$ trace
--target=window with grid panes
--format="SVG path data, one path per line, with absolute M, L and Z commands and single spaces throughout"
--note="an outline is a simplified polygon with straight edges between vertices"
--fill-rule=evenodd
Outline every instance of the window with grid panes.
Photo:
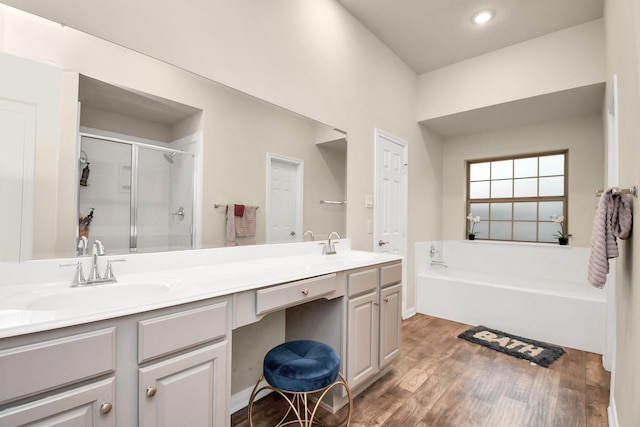
M 480 222 L 475 225 L 476 239 L 535 242 L 553 242 L 558 239 L 553 234 L 560 230 L 560 225 L 553 222 L 551 215 L 565 216 L 564 228 L 567 233 L 567 181 L 568 150 L 555 152 L 550 152 L 517 156 L 467 161 L 467 212 L 480 217 Z M 467 221 L 465 231 L 470 226 Z

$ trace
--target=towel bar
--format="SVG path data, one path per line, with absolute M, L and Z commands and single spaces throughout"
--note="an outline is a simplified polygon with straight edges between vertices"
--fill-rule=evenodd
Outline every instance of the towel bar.
M 637 198 L 638 194 L 637 186 L 633 186 L 633 187 L 625 189 L 619 189 L 618 191 L 614 191 L 615 194 L 630 194 Z M 604 192 L 606 190 L 599 190 L 595 192 L 595 196 L 597 197 L 601 196 Z
M 215 209 L 222 208 L 220 207 L 225 207 L 228 205 L 226 204 L 222 204 L 214 203 L 214 205 L 213 205 Z M 257 209 L 259 209 L 259 206 L 254 207 Z

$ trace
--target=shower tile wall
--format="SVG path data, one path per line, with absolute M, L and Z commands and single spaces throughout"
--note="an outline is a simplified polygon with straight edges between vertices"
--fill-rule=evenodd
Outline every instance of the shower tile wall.
M 155 252 L 171 250 L 188 249 L 192 247 L 193 181 L 193 155 L 176 155 L 173 164 L 164 159 L 162 151 L 138 146 L 138 170 L 137 193 L 138 197 L 137 252 Z M 87 187 L 80 186 L 79 216 L 86 216 L 94 207 L 94 218 L 90 227 L 89 240 L 100 239 L 104 244 L 110 254 L 129 253 L 130 241 L 131 153 L 134 148 L 130 145 L 90 138 L 83 137 L 82 148 L 89 160 L 90 174 Z M 184 207 L 185 215 L 183 221 L 175 214 L 180 207 Z
M 79 197 L 79 216 L 83 217 L 89 214 L 90 210 L 94 209 L 93 219 L 89 228 L 89 241 L 100 239 L 110 253 L 129 253 L 129 245 L 130 201 L 131 151 L 131 146 L 103 141 L 91 138 L 83 138 L 82 149 L 87 155 L 90 171 L 87 186 L 80 186 Z

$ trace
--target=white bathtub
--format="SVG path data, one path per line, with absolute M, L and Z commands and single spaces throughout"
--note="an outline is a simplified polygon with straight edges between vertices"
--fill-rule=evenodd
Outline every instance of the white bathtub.
M 519 265 L 496 269 L 496 273 L 487 270 L 486 266 L 496 265 L 495 253 L 489 255 L 493 261 L 479 262 L 483 256 L 487 256 L 487 250 L 479 245 L 472 249 L 479 250 L 474 256 L 476 268 L 481 271 L 469 271 L 461 269 L 468 266 L 454 254 L 457 245 L 444 246 L 448 252 L 442 251 L 449 268 L 434 266 L 425 263 L 417 275 L 416 286 L 417 312 L 472 325 L 482 325 L 521 336 L 572 348 L 603 354 L 605 343 L 605 291 L 591 287 L 585 280 L 580 280 L 581 274 L 560 274 L 559 278 L 551 272 L 546 272 L 545 256 L 531 257 L 531 253 L 522 253 L 511 260 Z M 530 251 L 526 247 L 522 249 L 516 246 L 506 248 L 513 257 L 513 251 Z M 554 260 L 563 256 L 562 252 L 549 254 Z M 579 262 L 577 266 L 568 261 L 570 268 L 581 268 Z M 463 247 L 467 257 L 470 248 Z M 491 247 L 488 252 L 499 250 Z M 505 261 L 498 261 L 498 267 Z M 449 263 L 449 253 L 453 262 Z M 421 251 L 415 251 L 418 257 Z

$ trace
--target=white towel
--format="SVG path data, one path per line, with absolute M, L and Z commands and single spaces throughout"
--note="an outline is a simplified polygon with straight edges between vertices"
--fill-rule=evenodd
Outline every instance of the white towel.
M 240 237 L 250 237 L 255 236 L 256 232 L 256 214 L 257 206 L 245 206 L 244 216 L 235 218 L 236 235 Z
M 632 228 L 632 216 L 631 203 L 628 196 L 620 195 L 617 188 L 612 188 L 605 191 L 600 198 L 594 219 L 591 242 L 590 254 L 587 277 L 590 284 L 599 288 L 603 288 L 606 282 L 606 276 L 609 271 L 609 259 L 618 257 L 619 253 L 617 245 L 616 238 L 628 239 Z

